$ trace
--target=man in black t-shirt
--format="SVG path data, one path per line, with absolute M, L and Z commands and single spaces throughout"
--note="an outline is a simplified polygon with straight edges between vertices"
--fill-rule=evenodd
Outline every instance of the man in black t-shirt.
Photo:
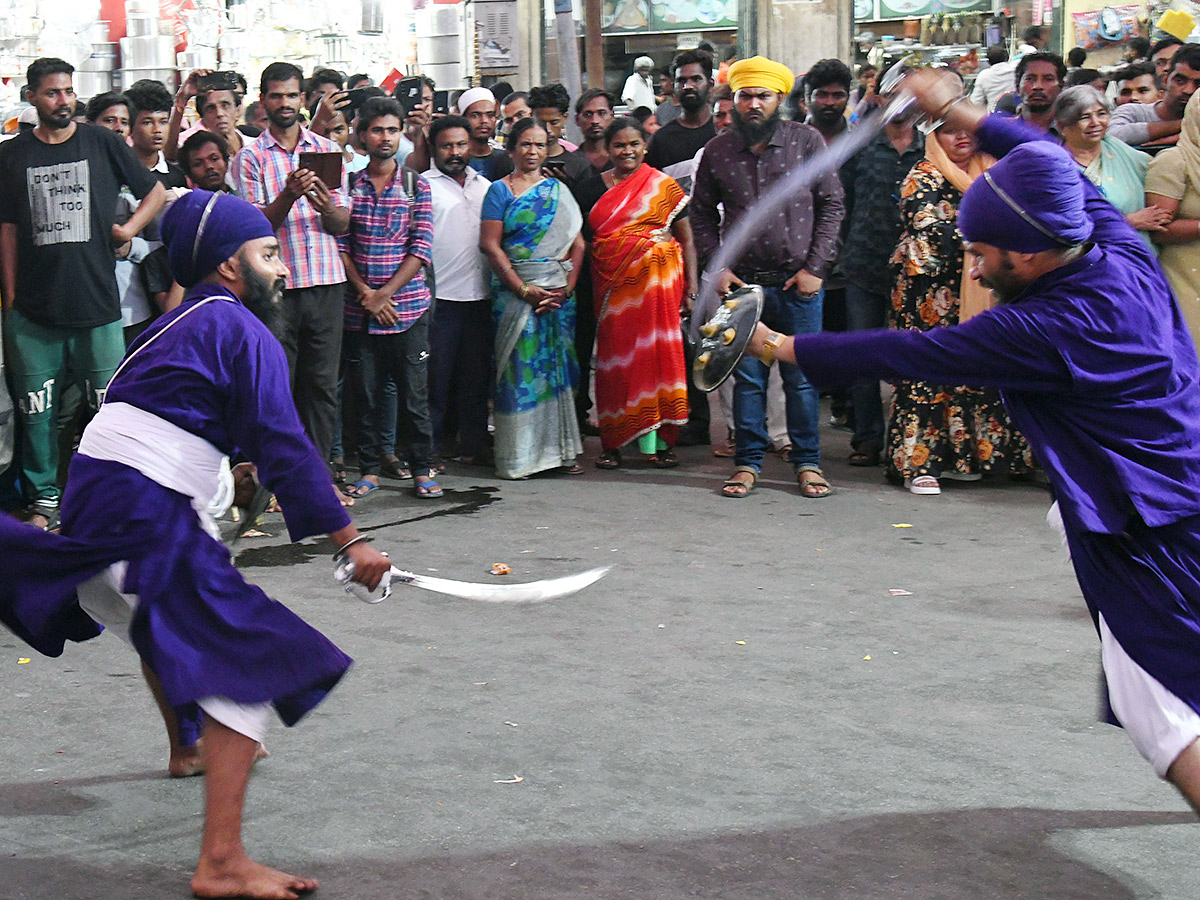
M 549 174 L 562 180 L 574 194 L 578 184 L 594 173 L 593 166 L 586 156 L 578 151 L 569 151 L 559 142 L 565 128 L 570 105 L 570 97 L 565 87 L 557 82 L 533 88 L 527 96 L 534 118 L 542 124 L 547 134 L 547 154 L 543 168 Z
M 660 170 L 677 163 L 692 159 L 703 146 L 717 135 L 708 100 L 712 84 L 712 57 L 703 51 L 692 50 L 678 54 L 673 63 L 676 94 L 683 111 L 682 115 L 654 133 L 646 157 L 646 163 Z
M 59 493 L 56 478 L 58 463 L 55 410 L 62 373 L 69 368 L 79 380 L 90 406 L 96 407 L 125 350 L 115 269 L 115 248 L 124 245 L 150 222 L 163 203 L 165 191 L 123 141 L 108 129 L 74 121 L 73 67 L 61 59 L 41 58 L 28 67 L 26 99 L 36 108 L 39 121 L 35 127 L 0 146 L 0 292 L 3 296 L 4 324 L 15 396 L 24 427 L 21 449 L 21 477 L 32 522 L 44 528 L 56 522 Z M 129 220 L 119 225 L 113 222 L 121 185 L 127 185 L 141 201 Z
M 466 118 L 470 124 L 469 165 L 490 181 L 496 181 L 514 171 L 512 159 L 506 151 L 494 147 L 491 142 L 495 136 L 498 118 L 497 105 L 494 95 L 487 88 L 475 87 L 464 92 L 457 102 L 459 114 Z

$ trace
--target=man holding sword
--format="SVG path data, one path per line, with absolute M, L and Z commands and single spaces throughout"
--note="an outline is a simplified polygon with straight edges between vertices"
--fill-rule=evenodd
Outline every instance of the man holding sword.
M 162 222 L 174 278 L 189 291 L 180 307 L 158 319 L 137 341 L 111 383 L 105 402 L 80 443 L 63 503 L 62 535 L 48 534 L 0 516 L 0 556 L 5 559 L 6 577 L 0 591 L 0 620 L 43 654 L 60 655 L 65 640 L 84 640 L 99 633 L 97 621 L 127 637 L 159 681 L 172 708 L 203 708 L 206 815 L 201 851 L 191 888 L 200 897 L 293 898 L 316 887 L 316 881 L 279 872 L 249 859 L 240 842 L 245 786 L 272 706 L 289 726 L 318 704 L 347 670 L 352 661 L 326 638 L 238 574 L 211 520 L 240 492 L 253 487 L 248 466 L 231 476 L 227 457 L 239 451 L 255 464 L 259 478 L 280 497 L 292 539 L 328 532 L 339 556 L 353 564 L 353 580 L 373 590 L 391 568 L 387 557 L 371 548 L 329 489 L 325 464 L 304 432 L 288 390 L 284 352 L 259 319 L 277 305 L 286 276 L 273 227 L 260 211 L 231 195 L 195 190 L 176 202 Z

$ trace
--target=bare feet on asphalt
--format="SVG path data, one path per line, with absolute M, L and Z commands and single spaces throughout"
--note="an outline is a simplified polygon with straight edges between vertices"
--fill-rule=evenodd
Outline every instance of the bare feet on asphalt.
M 257 863 L 243 853 L 240 857 L 222 862 L 201 859 L 190 884 L 194 896 L 204 898 L 251 898 L 255 900 L 296 900 L 303 894 L 316 890 L 319 881 L 288 874 Z

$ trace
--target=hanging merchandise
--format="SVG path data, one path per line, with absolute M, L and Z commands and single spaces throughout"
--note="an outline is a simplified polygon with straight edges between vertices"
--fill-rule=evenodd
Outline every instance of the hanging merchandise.
M 1137 19 L 1140 7 L 1136 5 L 1110 6 L 1103 9 L 1072 14 L 1076 45 L 1086 50 L 1092 50 L 1118 43 L 1123 43 L 1139 33 Z

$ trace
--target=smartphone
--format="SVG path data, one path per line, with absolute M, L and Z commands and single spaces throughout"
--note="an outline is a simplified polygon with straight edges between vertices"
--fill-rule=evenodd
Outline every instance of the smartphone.
M 400 102 L 406 116 L 410 114 L 423 102 L 423 80 L 419 77 L 410 76 L 403 79 L 397 84 L 393 94 L 394 98 Z
M 343 157 L 341 152 L 332 151 L 330 152 L 300 152 L 299 157 L 299 164 L 301 168 L 305 168 L 316 174 L 331 192 L 341 188 Z
M 378 88 L 357 88 L 347 92 L 346 99 L 347 106 L 346 111 L 347 122 L 353 120 L 358 110 L 367 99 L 373 96 L 381 96 L 382 94 Z
M 449 102 L 450 96 L 450 91 L 446 90 L 435 90 L 433 96 L 433 115 L 449 115 L 451 111 Z
M 205 93 L 213 91 L 231 91 L 237 93 L 242 93 L 242 84 L 237 72 L 231 71 L 215 71 L 198 78 L 196 83 L 199 91 Z
M 550 158 L 543 161 L 542 168 L 557 176 L 565 172 L 566 166 L 566 161 L 561 159 L 554 158 Z

